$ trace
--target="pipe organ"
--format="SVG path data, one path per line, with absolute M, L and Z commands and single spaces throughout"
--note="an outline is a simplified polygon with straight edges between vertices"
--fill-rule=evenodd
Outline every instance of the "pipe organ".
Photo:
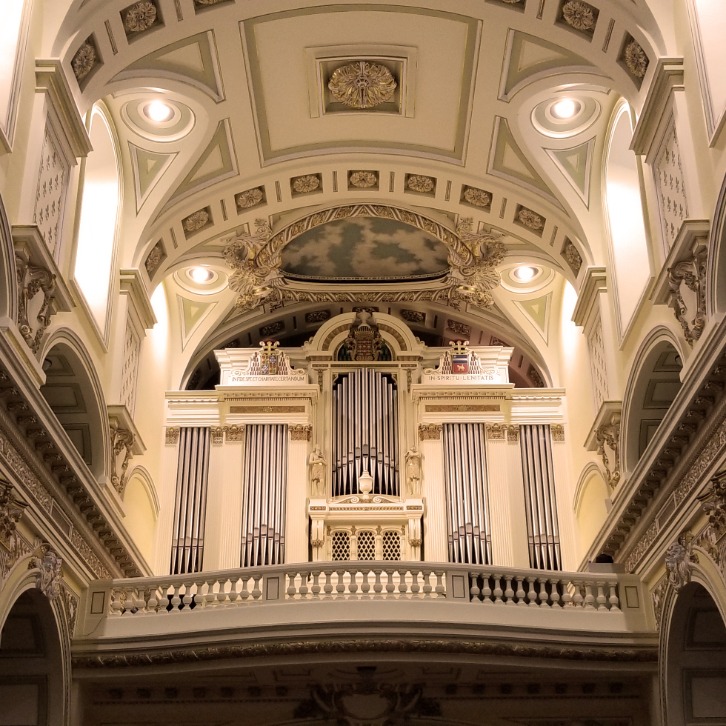
M 561 446 L 565 392 L 552 389 L 517 389 L 508 380 L 508 363 L 512 349 L 499 346 L 473 348 L 462 342 L 450 348 L 427 348 L 396 316 L 366 313 L 343 313 L 323 323 L 313 339 L 297 350 L 266 342 L 257 350 L 237 348 L 215 351 L 221 367 L 221 383 L 215 390 L 167 393 L 167 442 L 176 440 L 168 432 L 183 431 L 178 441 L 174 518 L 168 540 L 174 572 L 206 568 L 254 567 L 292 562 L 366 560 L 429 560 L 559 569 L 574 555 L 572 523 L 558 521 L 556 505 L 566 470 Z
M 334 497 L 356 494 L 358 490 L 358 477 L 365 470 L 373 477 L 372 492 L 397 497 L 400 491 L 398 458 L 399 438 L 397 387 L 390 374 L 379 372 L 372 368 L 361 368 L 339 374 L 333 385 L 332 396 L 332 493 Z

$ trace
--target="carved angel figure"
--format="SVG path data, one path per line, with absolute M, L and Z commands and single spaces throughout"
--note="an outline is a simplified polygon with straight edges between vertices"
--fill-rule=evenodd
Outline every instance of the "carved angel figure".
M 413 497 L 419 497 L 421 494 L 421 478 L 422 474 L 421 467 L 421 454 L 415 446 L 406 452 L 405 460 L 406 466 L 406 479 L 409 495 Z
M 238 294 L 237 306 L 243 308 L 252 308 L 258 306 L 272 293 L 273 289 L 268 283 L 276 276 L 277 266 L 269 263 L 263 262 L 259 253 L 271 236 L 272 231 L 269 223 L 265 220 L 258 219 L 255 223 L 257 231 L 255 235 L 243 234 L 237 236 L 228 243 L 224 250 L 224 258 L 233 271 L 229 281 L 230 288 Z
M 318 497 L 324 496 L 325 473 L 326 461 L 322 454 L 320 447 L 316 446 L 309 456 L 310 475 L 311 489 L 313 496 Z
M 692 563 L 697 562 L 697 558 L 691 551 L 691 539 L 685 532 L 679 536 L 677 540 L 668 547 L 665 554 L 665 562 L 668 573 L 669 582 L 677 592 L 690 582 L 691 576 Z
M 501 240 L 501 235 L 494 232 L 473 232 L 473 222 L 469 217 L 460 221 L 457 227 L 457 233 L 464 249 L 449 257 L 453 274 L 461 280 L 458 290 L 459 296 L 480 307 L 490 307 L 493 303 L 491 292 L 500 282 L 500 276 L 496 269 L 503 259 L 506 250 Z

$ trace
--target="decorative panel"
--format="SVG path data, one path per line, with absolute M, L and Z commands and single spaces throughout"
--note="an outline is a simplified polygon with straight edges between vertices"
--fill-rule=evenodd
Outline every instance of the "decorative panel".
M 595 409 L 599 410 L 602 402 L 608 398 L 608 386 L 602 326 L 602 321 L 598 318 L 593 326 L 588 338 L 588 344 L 590 356 L 590 361 L 593 384 L 593 393 L 595 401 Z
M 33 221 L 38 227 L 48 248 L 57 260 L 58 239 L 61 232 L 69 168 L 59 150 L 58 142 L 50 126 L 46 126 L 41 156 Z
M 688 209 L 685 185 L 677 137 L 674 124 L 672 123 L 664 136 L 653 166 L 653 171 L 656 183 L 663 238 L 668 248 L 672 246 L 678 234 L 682 222 L 688 215 Z
M 121 403 L 125 405 L 129 412 L 133 415 L 135 407 L 136 389 L 140 349 L 140 340 L 129 320 L 127 322 L 125 334 L 120 396 Z

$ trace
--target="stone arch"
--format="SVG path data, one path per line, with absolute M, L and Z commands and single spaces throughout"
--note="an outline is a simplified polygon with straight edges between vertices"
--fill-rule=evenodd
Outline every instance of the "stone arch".
M 150 474 L 143 466 L 136 466 L 129 473 L 123 495 L 126 530 L 148 563 L 153 561 L 157 520 L 160 512 L 160 507 L 156 489 Z
M 6 318 L 17 323 L 18 304 L 17 281 L 14 248 L 11 229 L 2 198 L 0 196 L 0 320 Z
M 590 462 L 583 469 L 577 483 L 573 505 L 574 514 L 577 525 L 581 549 L 586 551 L 606 520 L 608 513 L 608 503 L 610 499 L 610 490 L 599 468 L 594 462 Z
M 661 630 L 661 698 L 665 723 L 669 726 L 681 726 L 720 722 L 726 714 L 722 695 L 726 686 L 726 629 L 722 609 L 712 594 L 706 581 L 698 573 L 694 573 L 693 581 L 666 599 Z
M 726 315 L 726 177 L 720 191 L 713 216 L 713 220 L 708 247 L 710 251 L 707 262 L 706 287 L 706 315 L 707 319 L 715 315 Z
M 95 367 L 82 342 L 73 332 L 62 328 L 51 335 L 44 348 L 42 358 L 46 379 L 40 390 L 50 407 L 54 412 L 78 452 L 98 481 L 105 481 L 109 468 L 110 432 L 105 400 Z
M 70 721 L 70 636 L 62 594 L 50 599 L 37 586 L 39 572 L 27 555 L 16 564 L 4 586 L 3 607 L 0 603 L 0 698 L 6 718 L 10 707 L 16 710 L 11 712 L 12 723 L 42 723 L 51 726 L 66 726 Z
M 623 402 L 623 408 L 621 436 L 621 461 L 625 472 L 632 471 L 645 450 L 681 387 L 680 373 L 683 363 L 683 353 L 676 338 L 667 328 L 660 326 L 655 328 L 642 344 L 635 358 L 630 377 L 626 385 Z

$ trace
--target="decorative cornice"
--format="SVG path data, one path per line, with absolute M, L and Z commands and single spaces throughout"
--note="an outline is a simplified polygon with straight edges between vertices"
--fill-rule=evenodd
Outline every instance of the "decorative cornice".
M 657 151 L 655 142 L 659 136 L 659 130 L 669 107 L 672 93 L 677 90 L 684 90 L 684 67 L 682 58 L 658 58 L 655 71 L 640 115 L 632 139 L 631 147 L 636 154 L 645 155 L 648 162 L 652 161 L 651 157 Z
M 70 151 L 68 162 L 76 164 L 76 159 L 87 156 L 92 149 L 91 142 L 77 107 L 67 79 L 60 61 L 55 59 L 36 59 L 36 90 L 46 94 L 53 112 L 58 116 L 59 126 L 56 130 L 63 133 L 63 142 L 66 149 Z
M 120 274 L 120 293 L 129 296 L 129 306 L 132 319 L 140 336 L 146 330 L 153 328 L 157 321 L 151 304 L 149 295 L 140 272 L 136 269 L 121 269 Z
M 588 267 L 584 273 L 577 300 L 572 316 L 572 321 L 578 326 L 584 327 L 587 332 L 599 311 L 598 302 L 598 294 L 607 291 L 607 276 L 605 267 Z

